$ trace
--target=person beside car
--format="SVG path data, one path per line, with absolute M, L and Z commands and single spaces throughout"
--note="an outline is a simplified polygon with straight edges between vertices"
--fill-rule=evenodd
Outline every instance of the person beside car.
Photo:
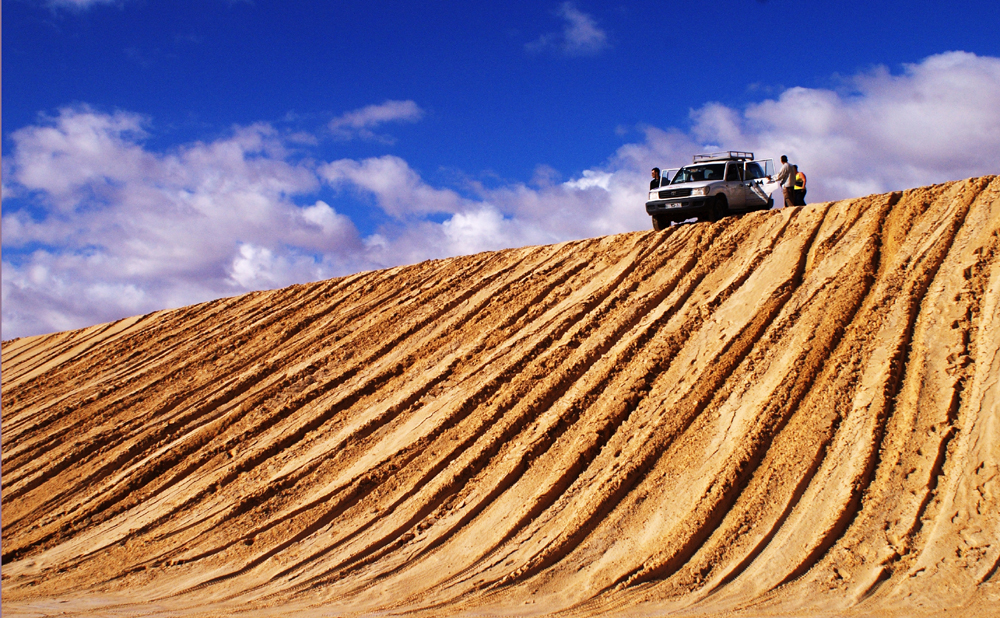
M 659 188 L 661 183 L 661 171 L 659 167 L 654 167 L 651 171 L 652 179 L 650 182 L 650 190 L 653 190 Z
M 782 155 L 780 158 L 782 165 L 778 173 L 773 178 L 769 177 L 769 179 L 781 184 L 785 205 L 788 206 L 794 205 L 794 192 L 795 175 L 786 155 Z
M 795 178 L 794 193 L 795 205 L 800 206 L 806 205 L 805 201 L 806 189 L 806 177 L 804 173 L 798 170 L 797 165 L 793 167 L 796 173 Z

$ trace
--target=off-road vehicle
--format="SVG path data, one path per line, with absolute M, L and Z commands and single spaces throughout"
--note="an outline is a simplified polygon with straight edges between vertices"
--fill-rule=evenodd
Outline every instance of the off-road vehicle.
M 761 186 L 767 177 L 773 173 L 773 159 L 755 161 L 753 153 L 736 151 L 694 155 L 692 165 L 666 171 L 661 177 L 660 187 L 650 190 L 646 208 L 647 213 L 651 215 L 654 230 L 665 229 L 670 223 L 682 221 L 693 217 L 714 221 L 730 214 L 771 208 L 773 201 Z

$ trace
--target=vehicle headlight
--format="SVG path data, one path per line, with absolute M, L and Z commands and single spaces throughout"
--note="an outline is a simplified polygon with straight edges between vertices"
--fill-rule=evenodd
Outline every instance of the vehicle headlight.
M 708 195 L 709 191 L 709 186 L 698 188 L 693 189 L 692 195 L 697 196 L 703 196 Z

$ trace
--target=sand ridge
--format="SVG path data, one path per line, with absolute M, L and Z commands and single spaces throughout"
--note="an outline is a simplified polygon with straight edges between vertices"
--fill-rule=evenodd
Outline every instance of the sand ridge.
M 1000 592 L 1000 177 L 984 177 L 894 193 L 727 218 L 722 221 L 446 259 L 215 301 L 74 331 L 2 343 L 3 612 L 12 615 L 342 616 L 381 615 L 872 615 L 997 614 Z

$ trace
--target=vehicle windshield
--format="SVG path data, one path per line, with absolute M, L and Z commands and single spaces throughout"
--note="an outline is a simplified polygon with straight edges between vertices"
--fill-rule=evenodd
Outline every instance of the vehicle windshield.
M 711 180 L 722 180 L 725 172 L 725 163 L 709 164 L 685 167 L 679 170 L 672 180 L 670 184 L 680 184 L 684 183 Z

